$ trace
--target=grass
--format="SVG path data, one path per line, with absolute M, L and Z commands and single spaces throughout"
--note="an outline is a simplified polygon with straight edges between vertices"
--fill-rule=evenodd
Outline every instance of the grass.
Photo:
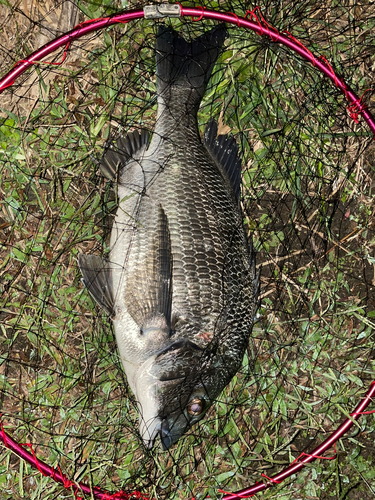
M 244 160 L 242 203 L 247 227 L 252 232 L 262 270 L 262 306 L 242 368 L 203 421 L 177 443 L 169 453 L 144 450 L 139 441 L 136 406 L 119 362 L 110 320 L 98 310 L 81 283 L 76 261 L 78 253 L 106 253 L 112 220 L 117 203 L 115 190 L 99 175 L 93 157 L 100 158 L 105 142 L 119 125 L 125 131 L 138 125 L 152 129 L 155 116 L 154 22 L 143 21 L 109 30 L 75 45 L 63 67 L 39 67 L 2 97 L 0 136 L 0 386 L 4 426 L 19 442 L 32 442 L 38 456 L 73 479 L 113 490 L 141 491 L 155 498 L 218 498 L 218 488 L 231 492 L 262 480 L 261 473 L 270 476 L 316 446 L 351 412 L 373 378 L 374 284 L 374 245 L 373 148 L 366 127 L 350 120 L 342 98 L 331 84 L 280 47 L 231 28 L 228 41 L 201 107 L 199 121 L 202 131 L 210 116 L 221 116 L 240 144 Z M 309 49 L 326 57 L 359 90 L 370 88 L 373 60 L 372 42 L 365 35 L 375 24 L 366 1 L 353 7 L 331 3 L 318 12 L 310 2 L 261 4 L 269 22 L 308 42 Z M 373 415 L 364 415 L 350 433 L 337 443 L 337 459 L 318 461 L 256 498 L 300 499 L 309 498 L 365 499 L 375 497 L 373 447 L 375 428 Z M 0 490 L 2 499 L 41 499 L 75 497 L 3 448 L 0 457 Z M 3 64 L 21 59 L 31 50 L 38 27 L 27 26 L 17 4 L 0 5 L 19 37 Z M 110 13 L 121 5 L 77 3 L 83 15 L 93 18 Z M 173 19 L 175 28 L 191 35 L 210 25 Z M 240 4 L 226 6 L 240 14 L 246 11 Z M 31 88 L 39 100 L 30 99 Z

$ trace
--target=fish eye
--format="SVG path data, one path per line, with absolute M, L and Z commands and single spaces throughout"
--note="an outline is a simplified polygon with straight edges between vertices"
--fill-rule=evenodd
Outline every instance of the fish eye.
M 189 403 L 187 409 L 188 409 L 188 413 L 193 416 L 196 416 L 201 414 L 203 410 L 203 402 L 202 400 L 198 398 L 193 398 Z

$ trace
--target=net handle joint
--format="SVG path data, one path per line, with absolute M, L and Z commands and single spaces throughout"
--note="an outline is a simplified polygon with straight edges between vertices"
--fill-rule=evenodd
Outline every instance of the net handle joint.
M 181 8 L 180 4 L 171 4 L 163 3 L 156 5 L 148 5 L 144 6 L 143 10 L 145 19 L 158 19 L 166 17 L 181 17 Z

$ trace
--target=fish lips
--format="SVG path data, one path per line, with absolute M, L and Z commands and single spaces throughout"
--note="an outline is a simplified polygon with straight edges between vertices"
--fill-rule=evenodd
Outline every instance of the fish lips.
M 168 450 L 174 442 L 169 426 L 169 422 L 166 418 L 162 419 L 156 418 L 150 423 L 144 423 L 143 427 L 142 424 L 140 429 L 143 441 L 147 449 L 151 449 L 153 446 L 156 438 L 159 434 L 163 450 L 164 451 Z
M 173 444 L 177 442 L 182 435 L 187 431 L 191 424 L 182 412 L 178 412 L 175 414 L 170 415 L 167 417 L 157 417 L 147 422 L 141 420 L 140 427 L 140 431 L 145 447 L 150 450 L 154 445 L 155 440 L 159 435 L 163 451 L 168 450 Z

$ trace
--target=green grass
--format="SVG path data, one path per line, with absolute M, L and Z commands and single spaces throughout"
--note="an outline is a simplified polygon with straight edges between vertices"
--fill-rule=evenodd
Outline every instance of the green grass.
M 234 28 L 230 30 L 226 50 L 221 57 L 198 116 L 202 132 L 209 117 L 222 115 L 240 145 L 244 160 L 242 203 L 246 225 L 253 234 L 258 261 L 262 266 L 262 305 L 243 366 L 205 418 L 167 453 L 157 448 L 148 453 L 139 441 L 136 405 L 119 362 L 110 320 L 99 311 L 82 285 L 76 259 L 79 252 L 105 254 L 117 200 L 115 191 L 100 175 L 92 157 L 100 158 L 105 142 L 117 128 L 153 127 L 155 112 L 154 22 L 143 21 L 105 31 L 86 43 L 76 41 L 66 64 L 58 68 L 45 67 L 30 72 L 41 97 L 35 104 L 28 99 L 28 82 L 4 94 L 0 132 L 0 387 L 4 426 L 20 442 L 32 442 L 37 455 L 52 466 L 59 465 L 67 477 L 114 491 L 140 491 L 154 498 L 220 498 L 219 488 L 235 492 L 279 471 L 305 451 L 311 451 L 352 411 L 374 376 L 374 243 L 373 149 L 365 124 L 356 125 L 348 116 L 343 99 L 332 85 L 289 53 Z M 325 55 L 360 91 L 370 87 L 373 56 L 368 43 L 354 44 L 359 34 L 374 28 L 366 1 L 355 15 L 359 26 L 350 25 L 351 9 L 331 2 L 329 13 L 316 13 L 308 1 L 289 8 L 286 3 L 262 8 L 270 23 L 310 41 L 309 48 Z M 320 460 L 255 498 L 301 499 L 310 498 L 365 499 L 375 497 L 373 452 L 375 428 L 374 415 L 363 415 L 350 433 L 338 442 L 336 460 Z M 0 498 L 18 499 L 75 498 L 73 494 L 2 448 L 0 460 Z M 79 3 L 82 13 L 91 18 L 109 14 L 116 5 Z M 198 34 L 206 25 L 173 19 L 172 24 L 185 33 Z M 245 14 L 241 6 L 228 5 L 228 9 Z M 19 45 L 14 60 L 25 57 Z M 17 15 L 15 5 L 1 5 Z

